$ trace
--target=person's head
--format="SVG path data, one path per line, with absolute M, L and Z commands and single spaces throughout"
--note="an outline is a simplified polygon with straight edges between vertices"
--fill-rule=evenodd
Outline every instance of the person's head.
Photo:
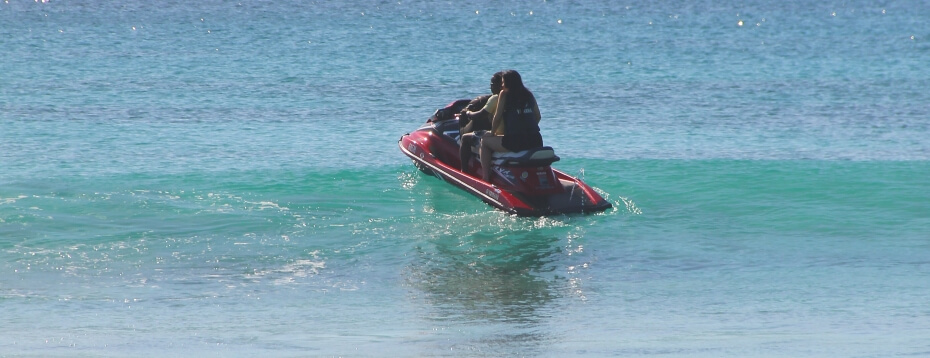
M 532 98 L 532 93 L 524 86 L 520 74 L 515 70 L 507 70 L 503 72 L 503 90 L 507 90 L 508 103 L 508 107 L 512 105 L 522 105 Z
M 522 79 L 519 73 L 515 70 L 507 70 L 502 73 L 503 84 L 503 88 L 510 90 L 516 90 L 521 92 L 526 89 L 523 84 Z
M 493 74 L 490 83 L 490 87 L 492 94 L 499 94 L 502 88 L 502 75 L 503 73 L 504 72 L 500 71 Z

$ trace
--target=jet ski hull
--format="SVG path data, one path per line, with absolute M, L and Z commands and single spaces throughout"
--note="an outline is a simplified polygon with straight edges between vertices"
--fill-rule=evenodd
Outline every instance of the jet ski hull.
M 480 166 L 475 159 L 470 167 L 472 172 L 466 173 L 460 170 L 461 165 L 458 153 L 459 147 L 454 136 L 457 136 L 457 119 L 449 119 L 438 122 L 429 122 L 418 129 L 401 137 L 398 143 L 400 150 L 411 159 L 422 172 L 435 176 L 468 192 L 492 206 L 504 211 L 521 216 L 541 216 L 559 214 L 601 212 L 612 207 L 610 203 L 603 198 L 592 188 L 577 178 L 537 162 L 494 165 L 491 184 L 480 179 Z

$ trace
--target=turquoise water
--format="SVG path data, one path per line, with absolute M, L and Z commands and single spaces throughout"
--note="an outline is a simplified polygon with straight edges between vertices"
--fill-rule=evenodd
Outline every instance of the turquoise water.
M 289 1 L 109 2 L 9 0 L 0 9 L 0 357 L 255 356 L 511 356 L 880 357 L 930 355 L 930 96 L 929 7 L 922 2 L 669 2 L 559 1 L 458 3 L 423 1 L 337 3 Z M 515 67 L 541 102 L 543 136 L 562 158 L 555 167 L 584 178 L 615 206 L 597 215 L 516 218 L 497 211 L 463 191 L 419 172 L 397 148 L 397 140 L 450 100 L 483 94 L 491 72 Z

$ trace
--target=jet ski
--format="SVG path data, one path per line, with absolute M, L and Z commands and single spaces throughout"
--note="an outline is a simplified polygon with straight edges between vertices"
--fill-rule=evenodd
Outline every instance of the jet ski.
M 459 126 L 457 114 L 469 103 L 468 99 L 455 101 L 437 111 L 419 128 L 402 136 L 398 143 L 401 151 L 410 158 L 418 169 L 426 174 L 434 176 L 467 191 L 490 205 L 506 212 L 520 216 L 540 216 L 576 213 L 596 213 L 611 208 L 611 204 L 581 180 L 551 167 L 552 163 L 560 160 L 551 147 L 546 146 L 519 152 L 494 153 L 490 182 L 483 181 L 480 161 L 476 154 L 469 160 L 463 172 L 459 152 Z

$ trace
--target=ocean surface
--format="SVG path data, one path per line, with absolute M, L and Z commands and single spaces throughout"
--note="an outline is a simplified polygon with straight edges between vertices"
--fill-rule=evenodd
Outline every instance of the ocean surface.
M 3 0 L 0 4 L 0 357 L 307 357 L 350 356 L 435 357 L 930 357 L 930 5 L 925 1 L 596 1 L 295 1 L 179 1 Z M 541 104 L 543 136 L 562 158 L 554 167 L 583 178 L 615 206 L 600 214 L 529 218 L 511 217 L 453 186 L 419 172 L 399 150 L 396 141 L 450 101 L 486 94 L 491 73 L 516 68 Z

